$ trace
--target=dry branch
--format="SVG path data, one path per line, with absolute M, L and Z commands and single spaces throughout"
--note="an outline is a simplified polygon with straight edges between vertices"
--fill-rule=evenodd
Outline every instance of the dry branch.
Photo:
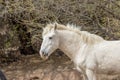
M 98 7 L 102 9 L 106 12 L 113 16 L 114 18 L 120 20 L 120 16 L 119 15 L 114 13 L 114 11 L 107 8 L 99 5 Z

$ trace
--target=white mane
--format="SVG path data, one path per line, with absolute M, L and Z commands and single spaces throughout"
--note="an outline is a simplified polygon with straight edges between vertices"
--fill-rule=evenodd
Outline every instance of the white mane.
M 78 28 L 77 26 L 72 24 L 71 26 L 71 24 L 67 24 L 66 26 L 61 24 L 55 23 L 49 23 L 51 24 L 46 24 L 48 25 L 44 28 L 42 36 L 43 35 L 44 36 L 46 34 L 53 28 L 54 28 L 55 24 L 57 25 L 57 30 L 67 30 L 72 31 L 76 33 L 81 37 L 78 37 L 82 39 L 80 40 L 83 40 L 85 43 L 92 44 L 103 41 L 104 39 L 101 37 L 97 35 L 89 33 L 90 32 L 85 31 L 81 31 L 79 26 Z

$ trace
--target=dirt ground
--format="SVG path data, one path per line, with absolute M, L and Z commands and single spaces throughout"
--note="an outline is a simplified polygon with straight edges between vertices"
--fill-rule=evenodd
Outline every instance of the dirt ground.
M 5 74 L 7 78 L 7 80 L 66 80 L 75 79 L 79 80 L 81 77 L 77 71 L 73 70 L 72 69 L 73 65 L 71 61 L 65 56 L 63 55 L 62 57 L 54 55 L 52 56 L 54 57 L 50 57 L 50 59 L 46 61 L 43 61 L 37 53 L 36 55 L 32 55 L 24 56 L 21 57 L 20 60 L 17 61 L 9 64 L 6 64 L 2 65 L 2 70 Z
M 83 80 L 82 75 L 80 73 L 73 69 L 73 63 L 64 55 L 60 56 L 56 55 L 51 56 L 47 61 L 43 61 L 38 54 L 34 54 L 36 55 L 21 56 L 19 60 L 15 62 L 8 64 L 3 64 L 1 68 L 2 68 L 2 70 L 6 76 L 7 80 Z M 111 77 L 101 75 L 98 77 L 102 79 L 99 80 L 120 80 L 120 77 L 116 75 L 117 76 L 109 76 Z

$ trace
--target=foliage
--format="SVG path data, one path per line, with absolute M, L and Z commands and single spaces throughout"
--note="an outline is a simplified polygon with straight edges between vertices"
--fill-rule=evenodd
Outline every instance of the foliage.
M 30 33 L 31 37 L 30 43 L 28 40 L 28 47 L 31 42 L 33 47 L 36 51 L 39 51 L 40 45 L 42 40 L 41 36 L 42 28 L 43 27 L 48 23 L 56 21 L 63 24 L 72 23 L 81 26 L 83 30 L 86 30 L 92 33 L 94 33 L 104 37 L 104 38 L 108 40 L 119 39 L 120 33 L 119 34 L 120 28 L 120 1 L 118 0 L 0 0 L 0 27 L 1 25 L 0 31 L 6 32 L 6 37 L 3 38 L 5 45 L 2 45 L 3 48 L 13 47 L 14 46 L 18 46 L 18 48 L 21 44 L 19 38 L 19 34 L 24 35 L 25 35 L 23 30 L 19 30 L 19 33 L 17 29 L 23 27 L 23 26 L 28 28 L 27 29 L 26 33 Z M 3 37 L 3 35 L 0 36 Z M 27 37 L 25 36 L 24 36 L 25 38 Z M 7 32 L 6 30 L 7 28 Z

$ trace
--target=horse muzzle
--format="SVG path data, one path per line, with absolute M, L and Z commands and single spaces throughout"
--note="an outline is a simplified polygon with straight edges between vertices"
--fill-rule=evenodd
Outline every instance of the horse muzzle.
M 42 59 L 47 60 L 49 56 L 47 55 L 49 54 L 43 51 L 40 51 L 40 55 Z

